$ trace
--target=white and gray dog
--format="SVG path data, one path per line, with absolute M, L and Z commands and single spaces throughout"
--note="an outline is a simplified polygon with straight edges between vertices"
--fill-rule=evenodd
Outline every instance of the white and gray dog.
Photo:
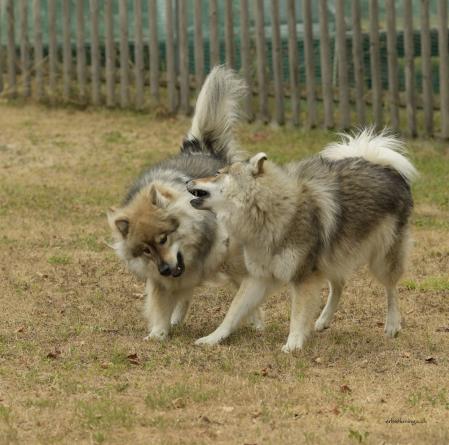
M 180 324 L 184 320 L 195 287 L 207 281 L 227 281 L 239 285 L 245 273 L 242 249 L 227 232 L 212 212 L 197 211 L 189 203 L 191 197 L 185 185 L 189 180 L 210 175 L 237 159 L 239 155 L 232 132 L 237 119 L 238 102 L 246 92 L 246 86 L 233 72 L 222 67 L 215 67 L 208 76 L 199 95 L 190 131 L 182 144 L 179 154 L 155 165 L 145 171 L 128 192 L 121 206 L 108 211 L 108 220 L 115 240 L 114 247 L 118 255 L 135 274 L 146 281 L 145 315 L 148 321 L 149 337 L 160 340 L 168 337 L 170 325 Z M 249 321 L 260 329 L 262 321 L 257 310 Z
M 345 282 L 354 270 L 367 263 L 371 272 L 386 289 L 388 308 L 385 329 L 387 335 L 395 337 L 401 328 L 401 317 L 398 305 L 396 285 L 403 273 L 409 242 L 409 218 L 413 205 L 410 185 L 416 174 L 416 170 L 404 154 L 404 147 L 399 140 L 385 133 L 376 134 L 371 130 L 364 130 L 353 137 L 347 136 L 339 143 L 330 145 L 318 155 L 302 161 L 280 166 L 268 161 L 265 153 L 259 153 L 244 163 L 240 161 L 219 169 L 216 175 L 190 181 L 187 188 L 195 196 L 190 203 L 197 209 L 213 210 L 231 235 L 243 244 L 247 274 L 222 323 L 212 334 L 197 341 L 197 344 L 215 345 L 228 337 L 248 314 L 260 305 L 266 296 L 282 285 L 290 285 L 292 292 L 292 303 L 290 333 L 282 351 L 288 352 L 302 348 L 313 326 L 313 318 L 320 303 L 320 291 L 327 279 L 331 284 L 331 291 L 326 305 L 315 326 L 318 331 L 328 326 L 335 311 Z

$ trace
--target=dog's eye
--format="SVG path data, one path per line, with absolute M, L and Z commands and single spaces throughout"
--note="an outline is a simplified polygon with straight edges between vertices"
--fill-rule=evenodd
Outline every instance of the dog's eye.
M 167 239 L 168 238 L 166 234 L 165 234 L 160 238 L 159 243 L 160 245 L 164 245 L 166 243 Z
M 143 250 L 143 254 L 148 256 L 151 255 L 151 249 L 149 247 L 145 247 Z

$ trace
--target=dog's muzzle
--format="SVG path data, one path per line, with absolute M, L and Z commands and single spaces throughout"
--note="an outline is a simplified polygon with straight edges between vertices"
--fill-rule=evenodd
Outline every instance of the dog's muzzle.
M 162 262 L 158 265 L 158 269 L 161 275 L 163 276 L 167 276 L 178 277 L 182 275 L 185 270 L 185 266 L 183 256 L 180 252 L 178 252 L 177 257 L 177 263 L 175 267 L 171 268 L 168 263 L 164 262 Z
M 202 209 L 205 198 L 209 197 L 210 193 L 209 192 L 198 187 L 194 182 L 195 181 L 189 181 L 187 184 L 187 189 L 192 195 L 196 197 L 196 198 L 191 200 L 190 203 L 194 208 L 198 209 Z

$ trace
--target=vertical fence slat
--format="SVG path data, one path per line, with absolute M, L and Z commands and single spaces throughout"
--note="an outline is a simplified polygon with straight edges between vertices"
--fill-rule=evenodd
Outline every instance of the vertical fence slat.
M 421 7 L 420 11 L 421 15 L 421 47 L 422 69 L 423 108 L 424 110 L 424 127 L 427 135 L 433 135 L 433 93 L 432 76 L 431 53 L 430 28 L 429 13 L 429 0 L 421 0 Z
M 322 88 L 324 111 L 324 127 L 329 129 L 334 127 L 333 108 L 332 72 L 330 49 L 330 43 L 328 25 L 328 19 L 327 0 L 320 0 L 319 5 L 320 29 L 320 47 Z
M 248 87 L 248 94 L 245 96 L 244 103 L 245 116 L 248 121 L 253 121 L 252 100 L 252 87 L 253 85 L 251 73 L 249 26 L 250 26 L 249 17 L 248 0 L 241 0 L 240 9 L 240 18 L 241 24 L 240 28 L 241 34 L 241 61 L 242 73 Z
M 388 70 L 388 84 L 390 108 L 390 125 L 393 130 L 397 131 L 399 127 L 399 98 L 398 75 L 397 46 L 396 19 L 395 0 L 386 0 L 386 14 L 387 36 L 387 48 Z
M 159 47 L 158 43 L 157 20 L 158 16 L 157 13 L 157 0 L 149 0 L 149 6 L 148 4 L 149 14 L 149 33 L 150 41 L 149 48 L 150 70 L 150 89 L 152 97 L 157 101 L 159 101 Z
M 70 97 L 71 69 L 71 56 L 70 15 L 70 0 L 63 0 L 62 6 L 63 20 L 63 100 L 68 101 Z
M 446 0 L 438 0 L 438 15 L 439 19 L 438 24 L 438 39 L 440 71 L 440 92 L 441 124 L 441 137 L 448 139 L 449 137 L 449 64 L 448 41 L 448 8 Z
M 128 35 L 128 4 L 127 0 L 120 0 L 119 6 L 120 26 L 120 104 L 122 108 L 128 107 L 129 103 L 129 58 Z
M 34 65 L 36 80 L 36 87 L 35 91 L 37 100 L 41 100 L 44 95 L 43 72 L 43 47 L 42 38 L 41 15 L 41 0 L 33 0 L 34 30 Z
M 3 5 L 2 0 L 0 0 L 0 93 L 2 93 L 4 88 L 3 79 L 3 73 L 4 69 L 3 64 L 3 40 L 2 36 L 3 30 L 2 24 L 3 25 L 2 21 L 3 17 Z
M 317 120 L 316 99 L 315 94 L 315 71 L 313 49 L 313 24 L 312 17 L 311 0 L 302 0 L 303 9 L 304 29 L 304 47 L 306 71 L 306 85 L 307 107 L 307 119 L 308 125 L 311 129 L 316 126 Z
M 411 137 L 415 137 L 417 133 L 416 122 L 416 105 L 415 82 L 414 52 L 413 29 L 413 19 L 412 0 L 404 0 L 404 41 L 405 63 L 406 104 L 406 108 L 408 132 Z
M 171 0 L 166 0 L 166 47 L 167 69 L 168 106 L 170 113 L 176 112 L 177 106 L 176 83 L 175 60 L 174 35 L 173 5 Z
M 105 18 L 105 45 L 106 67 L 106 105 L 112 108 L 115 104 L 115 60 L 116 56 L 115 51 L 113 17 L 113 0 L 105 0 L 105 8 L 104 12 Z
M 7 53 L 8 59 L 7 63 L 8 75 L 8 90 L 9 96 L 13 98 L 17 96 L 16 71 L 16 63 L 15 40 L 15 26 L 14 9 L 14 5 L 13 0 L 7 0 L 6 8 L 7 20 Z
M 264 28 L 264 4 L 263 0 L 254 0 L 255 14 L 256 38 L 257 73 L 259 104 L 259 117 L 262 122 L 267 123 L 269 120 L 267 83 L 267 76 L 265 67 L 266 61 L 265 31 Z
M 23 96 L 28 97 L 31 95 L 31 84 L 30 61 L 29 47 L 28 28 L 28 0 L 21 0 L 20 5 L 20 43 L 21 63 L 21 67 L 23 87 Z
M 195 30 L 195 70 L 196 84 L 197 94 L 199 92 L 204 80 L 204 48 L 203 43 L 202 20 L 202 0 L 195 0 L 194 8 Z
M 86 63 L 85 40 L 84 13 L 84 0 L 78 0 L 76 3 L 76 22 L 77 42 L 76 61 L 76 65 L 78 88 L 78 92 L 79 100 L 83 103 L 86 99 Z
M 180 110 L 187 116 L 190 112 L 190 102 L 189 97 L 190 93 L 189 88 L 189 74 L 188 45 L 187 22 L 187 8 L 188 6 L 184 0 L 179 3 L 179 47 L 180 69 Z
M 349 93 L 348 74 L 347 52 L 346 49 L 346 25 L 344 15 L 344 4 L 343 0 L 336 0 L 336 44 L 337 52 L 338 74 L 339 107 L 340 118 L 339 127 L 342 129 L 348 129 L 350 125 Z
M 143 34 L 142 11 L 142 0 L 134 0 L 134 28 L 135 32 L 134 39 L 134 55 L 135 63 L 134 67 L 135 75 L 135 108 L 138 110 L 142 110 L 144 103 L 144 93 L 143 60 Z
M 290 85 L 291 101 L 292 123 L 294 126 L 298 126 L 300 122 L 299 113 L 300 115 L 300 102 L 299 79 L 299 66 L 297 42 L 296 17 L 296 13 L 295 0 L 288 0 L 287 5 L 288 27 L 288 46 L 289 68 Z
M 91 92 L 92 96 L 92 104 L 97 107 L 100 103 L 100 65 L 99 42 L 98 4 L 98 0 L 90 0 L 91 24 L 91 76 L 92 74 L 91 84 L 92 88 Z
M 57 81 L 57 46 L 56 23 L 56 0 L 49 0 L 48 4 L 49 12 L 48 22 L 49 30 L 49 88 L 51 97 L 54 99 L 56 95 Z
M 218 11 L 217 0 L 210 0 L 209 5 L 209 12 L 210 18 L 209 16 L 210 30 L 210 58 L 212 66 L 216 65 L 220 63 L 219 43 L 218 32 Z
M 282 54 L 280 30 L 279 7 L 279 0 L 272 0 L 271 5 L 272 48 L 272 57 L 275 98 L 275 117 L 277 124 L 282 125 L 285 123 L 284 108 L 284 97 L 282 73 Z
M 370 37 L 370 51 L 372 95 L 373 113 L 373 119 L 377 128 L 380 129 L 383 124 L 382 93 L 380 63 L 380 52 L 379 29 L 379 13 L 378 0 L 370 0 L 369 5 L 369 9 L 370 27 L 369 31 Z
M 353 48 L 353 59 L 355 83 L 355 94 L 357 115 L 358 125 L 364 125 L 366 120 L 365 113 L 364 84 L 364 76 L 362 52 L 362 44 L 361 21 L 360 0 L 352 0 L 352 34 L 353 38 L 352 42 Z
M 234 68 L 234 48 L 233 17 L 232 0 L 225 0 L 225 55 L 226 65 L 230 68 Z

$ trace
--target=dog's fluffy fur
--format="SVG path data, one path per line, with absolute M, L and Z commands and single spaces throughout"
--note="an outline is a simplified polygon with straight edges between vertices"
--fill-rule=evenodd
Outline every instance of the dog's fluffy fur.
M 242 250 L 234 242 L 212 212 L 201 212 L 192 208 L 189 203 L 191 196 L 186 190 L 185 184 L 189 180 L 210 175 L 239 157 L 233 137 L 233 130 L 237 115 L 237 102 L 245 93 L 245 86 L 232 71 L 218 66 L 210 73 L 199 95 L 191 128 L 177 156 L 162 162 L 145 171 L 128 192 L 121 208 L 109 210 L 108 219 L 115 240 L 114 247 L 118 255 L 135 274 L 146 281 L 145 314 L 149 324 L 149 338 L 166 339 L 171 325 L 179 324 L 184 320 L 194 288 L 206 281 L 224 277 L 238 285 L 244 273 Z M 260 326 L 260 318 L 255 317 L 254 322 Z
M 191 200 L 196 208 L 213 210 L 225 224 L 229 232 L 243 244 L 245 262 L 248 273 L 223 322 L 212 334 L 199 340 L 198 344 L 216 344 L 228 336 L 245 316 L 262 302 L 266 295 L 281 285 L 288 284 L 293 288 L 290 333 L 283 350 L 287 352 L 302 348 L 305 340 L 311 331 L 313 318 L 319 305 L 321 288 L 327 279 L 332 285 L 328 301 L 315 326 L 318 331 L 328 326 L 335 311 L 345 282 L 354 270 L 367 263 L 372 273 L 386 288 L 388 307 L 385 332 L 394 338 L 401 328 L 401 319 L 395 287 L 403 272 L 409 241 L 408 220 L 413 206 L 410 185 L 417 172 L 405 155 L 402 142 L 386 133 L 376 134 L 371 130 L 364 130 L 357 135 L 344 137 L 340 143 L 328 146 L 320 155 L 281 167 L 267 161 L 264 153 L 257 154 L 247 162 L 237 162 L 220 170 L 217 176 L 191 181 L 187 188 L 197 197 Z

